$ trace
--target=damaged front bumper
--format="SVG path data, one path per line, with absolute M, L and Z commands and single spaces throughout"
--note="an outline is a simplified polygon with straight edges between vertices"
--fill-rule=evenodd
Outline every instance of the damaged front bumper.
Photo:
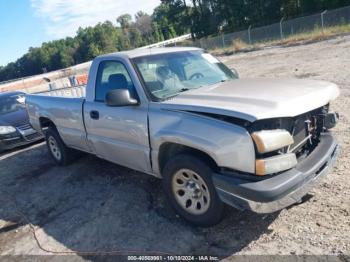
M 271 213 L 282 209 L 301 201 L 302 197 L 306 195 L 316 183 L 320 181 L 322 177 L 329 173 L 337 157 L 339 151 L 339 147 L 334 137 L 330 133 L 321 134 L 320 142 L 318 145 L 308 157 L 298 163 L 296 167 L 290 170 L 263 180 L 257 181 L 253 181 L 222 174 L 213 174 L 213 181 L 220 199 L 227 204 L 242 210 L 246 209 L 251 210 L 257 213 Z

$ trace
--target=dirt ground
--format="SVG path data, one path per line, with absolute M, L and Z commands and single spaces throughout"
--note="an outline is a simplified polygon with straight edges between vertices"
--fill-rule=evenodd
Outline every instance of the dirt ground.
M 334 131 L 342 148 L 339 161 L 334 171 L 307 195 L 307 201 L 280 212 L 268 215 L 259 215 L 248 212 L 240 212 L 232 208 L 227 208 L 227 214 L 223 222 L 213 228 L 199 228 L 191 226 L 175 215 L 164 199 L 161 189 L 160 181 L 152 177 L 123 168 L 91 156 L 85 156 L 68 167 L 57 167 L 50 158 L 43 143 L 0 154 L 0 255 L 51 254 L 46 251 L 57 252 L 108 252 L 113 251 L 137 252 L 144 255 L 146 250 L 154 253 L 214 255 L 229 259 L 236 254 L 292 254 L 341 255 L 350 253 L 350 125 L 350 37 L 342 37 L 331 40 L 303 46 L 270 49 L 220 58 L 227 64 L 237 69 L 242 77 L 271 77 L 276 78 L 293 77 L 328 80 L 338 84 L 342 92 L 341 97 L 332 105 L 340 114 L 340 122 Z M 78 258 L 86 259 L 86 253 L 80 253 Z M 33 228 L 36 232 L 34 239 Z

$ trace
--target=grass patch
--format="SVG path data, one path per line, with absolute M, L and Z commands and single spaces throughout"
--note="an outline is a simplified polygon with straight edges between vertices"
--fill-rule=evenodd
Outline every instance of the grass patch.
M 329 38 L 330 37 L 334 35 L 342 34 L 350 32 L 350 24 L 345 24 L 347 25 L 341 25 L 332 27 L 328 27 L 323 30 L 321 29 L 323 28 L 315 28 L 314 30 L 289 36 L 287 38 L 279 40 L 268 42 L 266 43 L 269 44 L 276 44 L 285 45 L 292 44 L 297 42 L 306 41 L 318 41 Z
M 240 39 L 236 39 L 238 40 L 234 40 L 232 43 L 232 46 L 235 52 L 236 52 L 240 51 L 249 47 L 249 44 L 246 43 Z
M 350 24 L 341 25 L 324 28 L 324 30 L 321 28 L 316 28 L 313 30 L 288 36 L 286 38 L 267 41 L 264 41 L 250 45 L 246 43 L 240 39 L 237 39 L 232 42 L 232 45 L 225 48 L 216 48 L 209 50 L 215 55 L 222 55 L 234 53 L 239 52 L 244 50 L 257 49 L 262 48 L 266 46 L 277 45 L 286 45 L 286 46 L 295 44 L 312 42 L 324 40 L 337 35 L 348 33 L 350 33 Z

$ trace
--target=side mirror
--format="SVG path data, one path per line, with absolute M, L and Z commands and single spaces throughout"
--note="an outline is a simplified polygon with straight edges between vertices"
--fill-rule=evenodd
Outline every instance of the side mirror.
M 115 107 L 128 106 L 137 105 L 138 103 L 138 101 L 136 99 L 132 98 L 128 89 L 117 89 L 109 91 L 106 95 L 106 99 L 105 101 L 107 105 L 108 106 Z
M 239 74 L 237 70 L 234 68 L 231 69 L 231 70 L 233 74 L 237 77 L 237 80 L 239 78 Z

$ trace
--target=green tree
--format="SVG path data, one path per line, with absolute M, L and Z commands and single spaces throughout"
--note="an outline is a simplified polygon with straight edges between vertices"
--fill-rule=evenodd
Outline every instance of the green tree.
M 164 41 L 164 38 L 159 26 L 157 22 L 152 22 L 153 39 L 153 42 L 159 42 Z
M 316 13 L 325 10 L 350 5 L 350 0 L 218 0 L 161 0 L 160 5 L 155 8 L 151 16 L 141 11 L 136 14 L 134 23 L 130 14 L 123 14 L 116 19 L 119 26 L 115 26 L 110 22 L 100 23 L 93 27 L 79 28 L 75 36 L 43 43 L 40 47 L 31 47 L 26 54 L 8 65 L 0 67 L 0 81 L 37 74 L 47 71 L 55 70 L 93 59 L 95 56 L 106 53 L 130 49 L 171 38 L 188 33 L 192 33 L 193 38 L 198 38 L 223 32 L 230 32 L 245 29 L 251 24 L 256 27 L 277 22 L 283 17 L 290 18 Z
M 134 27 L 139 30 L 142 36 L 143 40 L 143 42 L 150 43 L 153 41 L 152 32 L 153 34 L 152 20 L 151 16 L 141 11 L 139 11 L 135 16 L 135 22 Z
M 120 24 L 122 29 L 126 29 L 130 27 L 131 22 L 132 18 L 130 14 L 122 14 L 124 15 L 120 15 L 117 19 L 117 22 Z

